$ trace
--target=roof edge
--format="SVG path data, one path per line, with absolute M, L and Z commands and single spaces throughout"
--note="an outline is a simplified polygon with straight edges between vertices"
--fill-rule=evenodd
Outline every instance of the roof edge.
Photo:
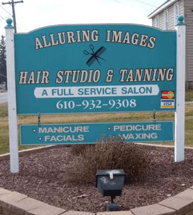
M 168 0 L 165 2 L 156 9 L 151 13 L 148 15 L 149 20 L 150 19 L 157 15 L 159 13 L 164 10 L 168 7 L 178 1 L 176 0 Z

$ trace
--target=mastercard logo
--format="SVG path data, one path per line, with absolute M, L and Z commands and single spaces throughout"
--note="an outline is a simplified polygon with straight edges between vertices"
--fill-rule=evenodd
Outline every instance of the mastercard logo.
M 162 99 L 173 99 L 174 97 L 174 92 L 172 91 L 163 91 L 161 94 Z

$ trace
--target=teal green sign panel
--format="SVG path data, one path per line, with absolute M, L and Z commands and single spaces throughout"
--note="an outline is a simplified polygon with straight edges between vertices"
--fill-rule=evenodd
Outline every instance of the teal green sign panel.
M 147 26 L 115 24 L 112 25 L 66 25 L 47 27 L 30 32 L 26 34 L 15 34 L 15 65 L 17 109 L 17 114 L 35 114 L 40 113 L 44 114 L 81 113 L 118 112 L 161 111 L 176 111 L 176 31 L 163 31 Z
M 21 145 L 35 145 L 74 144 L 95 144 L 99 140 L 101 136 L 105 135 L 114 136 L 119 136 L 127 142 L 145 142 L 168 141 L 173 141 L 174 137 L 173 133 L 174 133 L 173 125 L 172 121 L 159 121 L 155 122 L 124 122 L 102 123 L 90 123 L 68 124 L 42 124 L 41 126 L 35 125 L 20 125 L 21 139 Z

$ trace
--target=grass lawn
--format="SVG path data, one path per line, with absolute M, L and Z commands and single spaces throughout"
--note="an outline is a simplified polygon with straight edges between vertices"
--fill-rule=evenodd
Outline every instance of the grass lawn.
M 186 101 L 193 101 L 193 90 L 187 90 L 186 93 Z
M 93 114 L 89 114 L 59 115 L 42 115 L 41 120 L 42 124 L 50 123 L 50 124 L 54 123 L 85 122 L 112 122 L 119 121 L 117 122 L 126 121 L 130 122 L 135 121 L 152 121 L 153 113 L 142 112 L 144 113 L 123 113 Z M 5 104 L 0 106 L 0 154 L 9 153 L 9 149 L 8 120 L 8 116 L 7 105 Z M 186 137 L 185 146 L 193 146 L 193 104 L 187 104 L 186 107 Z M 38 120 L 37 116 L 18 116 L 18 126 L 21 124 L 37 124 Z M 161 120 L 165 121 L 170 120 L 174 120 L 174 112 L 157 112 L 156 115 L 156 120 L 160 121 Z M 19 146 L 19 150 L 28 148 L 32 148 L 32 146 Z M 173 142 L 163 142 L 160 144 L 168 144 L 173 145 Z M 18 141 L 19 143 L 19 136 Z

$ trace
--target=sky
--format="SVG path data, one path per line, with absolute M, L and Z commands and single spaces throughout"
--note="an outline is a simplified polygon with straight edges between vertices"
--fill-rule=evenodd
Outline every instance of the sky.
M 24 3 L 16 3 L 15 8 L 17 27 L 17 33 L 26 33 L 35 29 L 40 28 L 47 26 L 53 25 L 68 24 L 89 24 L 110 23 L 108 24 L 117 23 L 132 23 L 146 25 L 151 25 L 151 21 L 146 17 L 159 6 L 167 0 L 94 0 L 57 0 L 53 1 L 49 0 L 24 0 Z M 6 19 L 11 18 L 12 12 L 12 8 L 10 4 L 2 5 L 2 2 L 9 2 L 12 0 L 0 0 L 0 35 L 5 35 L 5 31 L 4 27 L 6 26 Z

